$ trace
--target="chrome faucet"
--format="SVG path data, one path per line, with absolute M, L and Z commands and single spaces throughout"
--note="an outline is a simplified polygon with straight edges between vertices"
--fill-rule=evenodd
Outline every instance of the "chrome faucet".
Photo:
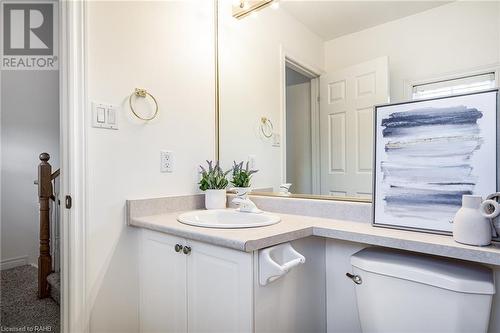
M 279 190 L 281 195 L 291 195 L 290 190 L 291 185 L 292 187 L 292 183 L 285 183 L 280 185 Z
M 232 200 L 232 203 L 239 206 L 238 210 L 241 212 L 258 213 L 262 213 L 262 210 L 261 210 L 256 206 L 254 202 L 249 199 L 248 197 L 244 199 L 239 197 L 237 197 Z

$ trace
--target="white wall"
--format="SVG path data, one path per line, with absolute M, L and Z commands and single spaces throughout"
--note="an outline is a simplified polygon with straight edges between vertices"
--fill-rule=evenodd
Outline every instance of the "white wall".
M 125 213 L 125 200 L 131 198 L 197 193 L 197 167 L 203 160 L 214 158 L 214 107 L 213 2 L 204 0 L 193 1 L 133 2 L 88 2 L 87 41 L 87 60 L 88 114 L 90 118 L 90 101 L 97 101 L 121 105 L 122 109 L 118 114 L 119 131 L 90 128 L 90 119 L 87 126 L 88 215 L 87 226 L 87 286 L 92 310 L 90 327 L 92 332 L 136 332 L 138 328 L 138 311 L 137 230 L 126 226 Z M 161 108 L 158 118 L 148 123 L 134 119 L 127 105 L 129 96 L 136 87 L 147 88 L 157 99 Z M 159 153 L 162 148 L 174 151 L 174 173 L 159 173 Z
M 33 181 L 38 178 L 39 153 L 48 152 L 51 156 L 50 162 L 54 171 L 59 167 L 59 71 L 3 71 L 1 77 L 1 207 L 1 256 L 2 268 L 9 268 L 13 265 L 25 263 L 37 264 L 39 237 L 38 190 Z
M 273 147 L 273 140 L 265 138 L 260 132 L 259 125 L 262 116 L 270 118 L 273 123 L 275 131 L 282 134 L 281 108 L 282 104 L 281 78 L 284 73 L 280 59 L 280 47 L 307 64 L 316 68 L 323 68 L 323 41 L 299 22 L 284 11 L 267 8 L 259 12 L 257 18 L 249 17 L 238 20 L 231 17 L 231 0 L 222 0 L 221 5 L 220 23 L 221 95 L 220 108 L 221 118 L 220 131 L 221 143 L 220 156 L 224 166 L 231 167 L 233 160 L 247 160 L 249 154 L 256 155 L 256 168 L 260 170 L 254 177 L 253 187 L 274 187 L 276 191 L 281 182 L 282 166 L 282 147 Z
M 391 102 L 404 100 L 404 80 L 426 79 L 459 71 L 467 71 L 478 67 L 491 65 L 499 62 L 500 33 L 499 2 L 460 1 L 442 6 L 404 18 L 325 42 L 325 67 L 327 71 L 332 71 L 382 56 L 389 56 L 390 82 L 391 92 Z

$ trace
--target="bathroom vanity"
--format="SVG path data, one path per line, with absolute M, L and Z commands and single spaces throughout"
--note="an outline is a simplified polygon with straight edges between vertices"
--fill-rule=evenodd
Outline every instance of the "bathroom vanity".
M 273 332 L 284 329 L 288 332 L 324 332 L 326 325 L 324 288 L 317 288 L 318 284 L 324 286 L 324 267 L 322 258 L 314 258 L 314 254 L 324 251 L 324 243 L 319 239 L 311 238 L 295 242 L 294 246 L 308 257 L 307 265 L 293 270 L 285 277 L 266 286 L 259 285 L 259 268 L 258 251 L 246 252 L 174 236 L 150 230 L 141 230 L 140 299 L 140 332 Z M 291 312 L 295 313 L 294 318 L 287 316 Z
M 302 214 L 312 207 L 319 208 L 325 201 L 270 198 L 254 198 L 264 210 L 272 211 L 282 219 L 280 223 L 264 227 L 237 229 L 202 228 L 181 223 L 177 220 L 181 212 L 199 209 L 203 206 L 202 195 L 128 201 L 128 225 L 140 228 L 140 326 L 142 332 L 155 331 L 194 332 L 200 331 L 217 332 L 272 332 L 278 330 L 289 332 L 327 332 L 328 307 L 338 308 L 339 301 L 347 313 L 335 313 L 334 316 L 345 316 L 334 325 L 341 325 L 342 321 L 357 322 L 357 317 L 354 283 L 344 275 L 351 270 L 349 259 L 351 254 L 366 246 L 374 245 L 465 260 L 485 264 L 500 265 L 500 249 L 497 244 L 487 247 L 475 247 L 458 244 L 449 236 L 373 227 L 366 219 L 369 215 L 369 204 L 355 203 L 327 202 L 331 206 L 336 206 L 335 213 L 326 209 L 324 213 L 338 218 L 286 214 L 279 212 L 291 203 L 303 209 Z M 306 263 L 290 270 L 288 274 L 266 285 L 259 283 L 259 254 L 260 250 L 288 242 L 306 258 Z M 330 282 L 333 276 L 344 277 L 341 285 Z

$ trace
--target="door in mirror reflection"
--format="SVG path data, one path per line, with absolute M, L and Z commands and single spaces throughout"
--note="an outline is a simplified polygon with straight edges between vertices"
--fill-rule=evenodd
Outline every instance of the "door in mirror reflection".
M 285 120 L 286 126 L 284 142 L 286 154 L 284 171 L 286 182 L 292 184 L 292 189 L 295 193 L 333 196 L 371 198 L 372 192 L 373 122 L 373 105 L 388 103 L 388 60 L 386 56 L 319 76 L 320 88 L 319 92 L 314 88 L 319 79 L 308 73 L 308 69 L 297 64 L 286 66 L 286 94 Z
M 321 194 L 328 195 L 371 198 L 372 192 L 373 134 L 373 115 L 374 105 L 387 103 L 389 98 L 388 83 L 388 60 L 386 56 L 325 74 L 320 79 L 321 92 L 320 115 L 320 138 L 321 176 L 320 180 L 321 188 Z

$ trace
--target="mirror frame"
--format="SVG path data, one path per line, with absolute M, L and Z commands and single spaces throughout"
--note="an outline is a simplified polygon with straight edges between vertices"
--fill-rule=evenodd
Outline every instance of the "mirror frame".
M 219 0 L 214 0 L 214 77 L 215 81 L 214 84 L 215 88 L 214 95 L 214 106 L 215 122 L 214 131 L 215 149 L 214 153 L 216 162 L 220 160 L 220 94 L 220 79 L 219 56 Z
M 221 123 L 220 110 L 220 85 L 221 79 L 220 60 L 219 56 L 220 52 L 219 45 L 219 28 L 220 24 L 219 15 L 219 0 L 214 0 L 214 54 L 215 76 L 215 155 L 215 159 L 219 161 L 220 159 L 220 145 L 221 141 L 220 136 L 220 127 Z M 327 200 L 345 202 L 368 203 L 373 203 L 373 193 L 370 199 L 366 198 L 350 197 L 304 194 L 293 194 L 286 195 L 275 192 L 264 192 L 252 191 L 250 194 L 255 196 L 270 197 L 289 198 L 300 199 Z M 268 1 L 267 4 L 273 3 L 272 1 Z M 286 61 L 282 64 L 285 65 Z M 251 13 L 249 12 L 245 16 Z M 243 16 L 241 19 L 245 19 Z

